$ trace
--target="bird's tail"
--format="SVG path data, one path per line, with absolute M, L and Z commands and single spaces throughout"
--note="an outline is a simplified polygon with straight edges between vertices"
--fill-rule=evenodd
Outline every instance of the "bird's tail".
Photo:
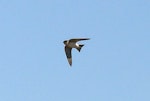
M 82 47 L 85 46 L 83 44 L 78 46 L 80 47 L 76 49 L 79 51 L 80 52 Z

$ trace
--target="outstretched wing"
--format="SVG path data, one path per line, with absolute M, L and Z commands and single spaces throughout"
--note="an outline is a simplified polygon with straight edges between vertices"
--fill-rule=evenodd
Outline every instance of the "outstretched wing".
M 71 51 L 73 49 L 66 46 L 65 47 L 65 51 L 68 61 L 71 67 L 72 63 L 72 58 Z
M 91 38 L 76 38 L 68 40 L 71 42 L 75 42 L 85 40 L 89 40 Z

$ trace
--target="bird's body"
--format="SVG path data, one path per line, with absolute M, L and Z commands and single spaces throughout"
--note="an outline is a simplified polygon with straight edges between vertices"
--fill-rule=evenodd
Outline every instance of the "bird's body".
M 79 43 L 78 45 L 77 43 L 68 41 L 67 44 L 64 44 L 68 47 L 73 48 L 78 48 L 79 47 Z
M 84 40 L 89 40 L 89 38 L 77 38 L 73 39 L 67 40 L 64 41 L 65 47 L 65 51 L 68 61 L 71 67 L 72 63 L 72 57 L 71 52 L 72 48 L 76 48 L 80 53 L 81 48 L 85 45 L 79 44 L 76 42 Z

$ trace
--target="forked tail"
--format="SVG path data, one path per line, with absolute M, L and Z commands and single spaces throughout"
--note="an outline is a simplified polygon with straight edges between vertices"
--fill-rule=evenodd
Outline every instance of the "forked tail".
M 80 52 L 82 47 L 85 45 L 79 45 L 79 48 L 76 49 Z

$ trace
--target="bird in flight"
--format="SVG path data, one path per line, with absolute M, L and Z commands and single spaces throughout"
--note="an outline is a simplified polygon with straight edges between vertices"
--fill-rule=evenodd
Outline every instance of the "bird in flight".
M 82 47 L 85 46 L 83 44 L 79 44 L 77 43 L 78 41 L 89 40 L 89 38 L 75 38 L 73 39 L 63 41 L 64 45 L 65 43 L 65 51 L 67 58 L 67 59 L 71 67 L 72 65 L 72 52 L 71 54 L 72 48 L 76 48 L 80 53 Z

